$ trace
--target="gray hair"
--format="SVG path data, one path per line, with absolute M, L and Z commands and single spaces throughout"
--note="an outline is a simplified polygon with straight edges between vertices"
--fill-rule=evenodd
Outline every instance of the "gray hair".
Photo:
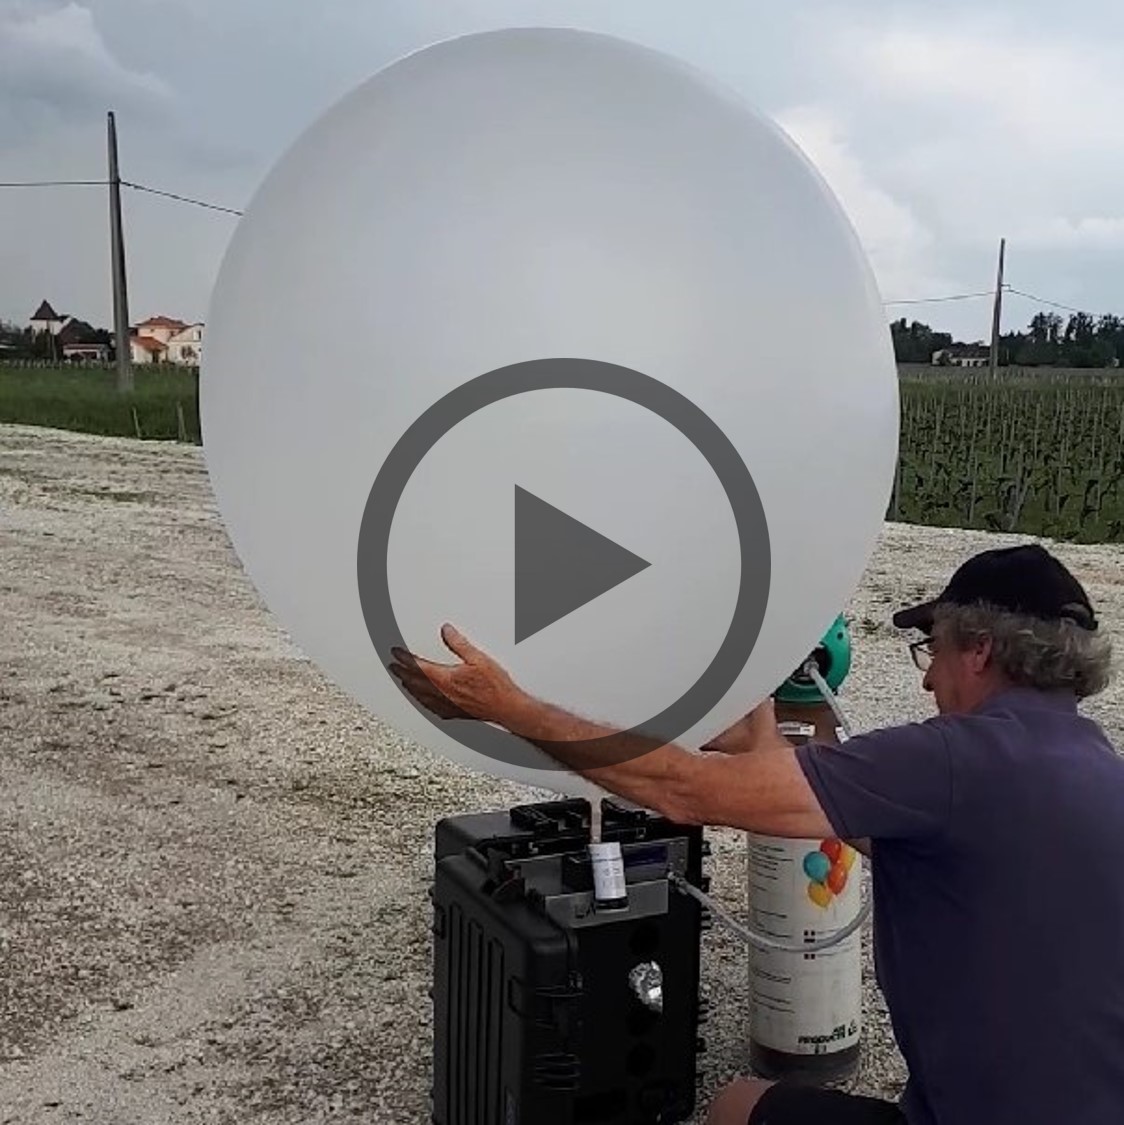
M 1093 632 L 1069 620 L 1051 621 L 1015 613 L 984 603 L 971 606 L 946 605 L 938 607 L 934 615 L 934 636 L 948 641 L 961 650 L 987 636 L 992 640 L 992 659 L 1000 672 L 1013 684 L 1043 690 L 1072 690 L 1079 699 L 1095 695 L 1108 686 L 1112 673 L 1113 650 L 1110 638 L 1100 630 Z

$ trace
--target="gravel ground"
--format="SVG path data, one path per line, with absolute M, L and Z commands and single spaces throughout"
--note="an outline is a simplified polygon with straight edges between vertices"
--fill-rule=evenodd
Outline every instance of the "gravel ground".
M 311 1124 L 341 1119 L 414 1125 L 426 1121 L 430 1040 L 428 988 L 430 840 L 436 818 L 550 796 L 466 772 L 404 742 L 332 687 L 278 629 L 240 569 L 215 510 L 199 450 L 3 426 L 0 436 L 0 953 L 0 1122 Z M 885 623 L 894 604 L 935 588 L 962 558 L 999 537 L 889 525 L 850 607 L 857 649 L 844 700 L 858 728 L 926 715 L 929 706 L 901 643 Z M 745 953 L 717 926 L 705 938 L 705 988 L 716 1002 L 708 1031 L 708 1089 L 745 1068 Z M 894 1095 L 904 1074 L 867 964 L 865 1047 L 854 1090 Z M 1058 547 L 1090 589 L 1114 632 L 1124 623 L 1124 547 Z M 713 832 L 716 896 L 737 910 L 744 894 L 744 841 L 736 832 Z M 1124 744 L 1124 690 L 1118 685 L 1087 708 Z

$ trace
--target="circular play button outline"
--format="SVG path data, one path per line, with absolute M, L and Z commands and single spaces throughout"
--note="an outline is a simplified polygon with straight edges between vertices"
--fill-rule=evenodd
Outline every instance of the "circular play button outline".
M 681 393 L 657 379 L 621 365 L 583 358 L 545 358 L 506 365 L 464 382 L 426 409 L 398 439 L 379 471 L 368 496 L 360 526 L 357 559 L 358 591 L 368 634 L 385 667 L 394 648 L 407 648 L 394 613 L 389 585 L 388 558 L 392 525 L 397 506 L 413 473 L 433 447 L 456 426 L 479 410 L 515 395 L 550 389 L 588 390 L 613 395 L 647 409 L 671 425 L 699 451 L 717 477 L 730 504 L 738 532 L 740 565 L 738 593 L 731 621 L 719 649 L 697 680 L 675 701 L 648 720 L 603 738 L 559 742 L 535 741 L 548 755 L 555 746 L 572 754 L 580 748 L 585 768 L 617 764 L 677 739 L 722 699 L 744 668 L 759 635 L 767 606 L 771 577 L 771 548 L 765 511 L 753 478 L 733 443 L 703 410 Z M 523 765 L 522 740 L 497 727 L 470 719 L 440 720 L 405 693 L 426 719 L 469 749 L 507 765 Z M 552 768 L 568 769 L 572 766 L 553 761 Z M 636 750 L 636 737 L 643 738 L 644 750 Z

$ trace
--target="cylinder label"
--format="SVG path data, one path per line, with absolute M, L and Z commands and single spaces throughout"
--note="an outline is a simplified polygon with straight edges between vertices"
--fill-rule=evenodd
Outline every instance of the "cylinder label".
M 750 1035 L 761 1045 L 782 1052 L 811 1055 L 832 1053 L 857 1045 L 861 1030 L 861 928 L 837 945 L 810 955 L 750 948 Z M 820 941 L 853 920 L 861 908 L 861 866 L 857 851 L 838 839 L 810 840 L 783 839 L 749 833 L 748 837 L 749 911 L 751 928 L 789 944 Z
M 614 902 L 627 897 L 627 887 L 620 844 L 616 842 L 590 844 L 589 848 L 591 857 L 595 891 L 595 901 L 600 902 Z

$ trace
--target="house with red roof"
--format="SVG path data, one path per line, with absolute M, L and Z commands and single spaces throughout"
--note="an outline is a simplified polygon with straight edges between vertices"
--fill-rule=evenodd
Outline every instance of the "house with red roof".
M 190 366 L 198 366 L 201 360 L 204 325 L 200 322 L 189 324 L 178 319 L 160 315 L 151 317 L 135 326 L 131 331 L 130 344 L 133 364 L 168 363 Z

